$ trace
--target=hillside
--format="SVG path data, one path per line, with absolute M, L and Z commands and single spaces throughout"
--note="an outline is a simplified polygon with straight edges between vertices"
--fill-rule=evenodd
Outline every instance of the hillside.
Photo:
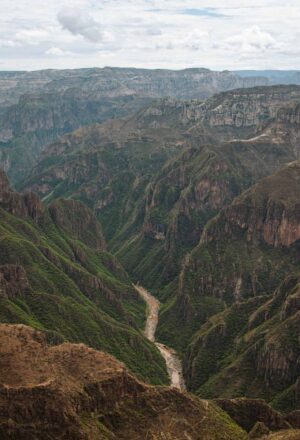
M 286 416 L 273 409 L 261 400 L 241 399 L 208 401 L 167 387 L 153 387 L 139 381 L 119 361 L 105 353 L 97 351 L 82 344 L 73 344 L 50 340 L 45 333 L 23 325 L 0 324 L 0 436 L 8 440 L 21 440 L 32 438 L 87 440 L 101 439 L 105 440 L 124 439 L 140 440 L 146 437 L 153 440 L 180 440 L 187 438 L 194 440 L 241 440 L 261 437 L 265 434 L 264 439 L 297 439 L 299 435 L 299 419 L 295 413 L 291 413 Z
M 157 388 L 148 386 L 140 382 L 125 369 L 124 365 L 105 353 L 96 351 L 81 344 L 57 343 L 49 344 L 44 334 L 21 325 L 15 326 L 1 325 L 0 340 L 1 353 L 0 374 L 1 379 L 0 398 L 1 419 L 0 433 L 3 438 L 20 440 L 32 436 L 54 440 L 69 438 L 91 440 L 96 439 L 141 439 L 146 437 L 154 439 L 172 438 L 180 440 L 185 437 L 192 439 L 223 440 L 237 440 L 246 439 L 246 433 L 240 428 L 220 409 L 215 405 L 169 388 Z
M 63 314 L 73 317 L 76 309 L 68 310 L 69 305 L 54 307 L 51 300 L 50 320 L 46 312 L 50 307 L 43 296 L 39 303 L 29 295 L 21 312 L 9 307 L 4 308 L 2 321 L 23 323 L 41 329 L 56 330 L 69 342 L 82 342 L 115 355 L 142 379 L 158 384 L 167 382 L 164 362 L 155 348 L 141 334 L 145 316 L 145 305 L 137 298 L 127 274 L 159 299 L 161 304 L 156 340 L 176 350 L 183 363 L 187 389 L 204 398 L 262 398 L 275 408 L 285 412 L 299 409 L 299 378 L 298 309 L 299 262 L 300 86 L 271 86 L 228 91 L 213 96 L 205 101 L 182 101 L 172 98 L 156 99 L 132 115 L 77 129 L 46 148 L 41 154 L 29 177 L 18 185 L 24 191 L 37 193 L 43 203 L 34 196 L 18 196 L 14 192 L 2 206 L 10 213 L 28 218 L 43 236 L 49 249 L 42 254 L 69 279 L 58 283 L 49 280 L 49 267 L 44 272 L 44 262 L 38 260 L 38 268 L 43 268 L 41 281 L 27 275 L 29 284 L 35 293 L 43 288 L 50 295 L 71 279 L 80 293 L 92 303 L 93 314 L 80 311 L 76 319 L 85 327 L 73 329 L 74 323 L 66 325 L 57 318 Z M 101 332 L 94 330 L 94 304 L 101 315 Z M 106 292 L 101 301 L 95 291 L 99 287 Z M 107 336 L 109 326 L 113 329 L 113 344 Z M 32 257 L 20 266 L 32 266 Z M 13 284 L 12 292 L 18 291 L 19 281 Z M 11 251 L 9 243 L 3 265 Z M 16 261 L 22 253 L 18 250 L 13 257 Z M 23 273 L 19 270 L 17 278 L 23 280 Z M 53 257 L 54 248 L 60 259 Z
M 19 194 L 11 190 L 5 174 L 0 172 L 0 238 L 1 244 L 0 267 L 0 321 L 8 323 L 22 323 L 38 329 L 46 330 L 50 340 L 57 341 L 85 342 L 92 347 L 107 351 L 126 363 L 128 367 L 140 377 L 151 383 L 168 383 L 164 362 L 156 348 L 146 340 L 139 329 L 143 327 L 145 316 L 145 306 L 136 293 L 128 276 L 116 258 L 107 252 L 101 227 L 91 210 L 81 202 L 61 199 L 46 208 L 34 193 Z
M 204 102 L 167 99 L 154 102 L 147 108 L 124 120 L 116 120 L 78 130 L 61 141 L 50 146 L 42 155 L 30 178 L 23 182 L 21 187 L 34 190 L 48 202 L 61 196 L 81 199 L 94 209 L 103 226 L 111 250 L 116 253 L 129 272 L 149 287 L 157 289 L 173 280 L 178 273 L 183 256 L 197 244 L 204 225 L 236 196 L 260 178 L 265 176 L 298 157 L 300 87 L 295 86 L 256 88 L 224 93 L 213 97 Z
M 299 197 L 300 179 L 300 161 L 289 164 L 270 176 L 263 179 L 236 198 L 205 226 L 200 242 L 186 258 L 179 280 L 176 299 L 172 298 L 160 317 L 159 338 L 185 352 L 185 373 L 189 388 L 207 397 L 234 397 L 238 396 L 263 397 L 281 409 L 296 409 L 300 406 L 297 397 L 299 348 L 298 337 L 298 305 L 299 275 L 300 201 Z M 184 349 L 189 341 L 189 348 Z

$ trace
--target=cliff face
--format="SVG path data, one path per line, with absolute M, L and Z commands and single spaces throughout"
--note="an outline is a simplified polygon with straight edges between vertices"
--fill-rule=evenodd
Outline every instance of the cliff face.
M 5 192 L 9 192 L 11 190 L 9 181 L 6 175 L 2 169 L 0 169 L 0 191 L 1 193 Z
M 0 207 L 4 209 L 14 215 L 22 217 L 31 217 L 36 223 L 43 216 L 44 212 L 44 208 L 42 203 L 36 194 L 31 192 L 26 193 L 21 195 L 11 189 L 8 179 L 5 173 L 1 169 L 0 178 Z
M 197 244 L 205 223 L 233 198 L 238 188 L 238 180 L 234 170 L 229 162 L 222 160 L 217 148 L 208 147 L 186 149 L 183 153 L 168 163 L 158 174 L 148 186 L 146 190 L 144 210 L 144 221 L 136 241 L 126 243 L 118 255 L 129 270 L 139 279 L 153 288 L 173 280 L 179 269 L 180 262 L 185 252 Z M 153 249 L 153 254 L 149 253 L 149 246 Z M 133 255 L 129 262 L 127 256 Z
M 274 121 L 268 123 L 260 134 L 251 138 L 224 142 L 215 139 L 215 145 L 203 144 L 203 135 L 199 141 L 197 129 L 189 129 L 191 147 L 184 148 L 182 153 L 168 162 L 149 184 L 146 190 L 144 222 L 141 233 L 134 241 L 128 241 L 128 245 L 122 246 L 120 256 L 131 272 L 150 286 L 160 286 L 172 280 L 178 272 L 182 256 L 197 244 L 206 222 L 232 201 L 234 197 L 262 177 L 274 172 L 281 166 L 298 157 L 298 145 L 296 140 L 299 133 L 299 124 L 297 123 L 298 105 L 292 103 L 288 110 L 284 109 L 279 119 L 278 114 Z M 149 247 L 154 250 L 149 256 Z M 163 116 L 156 117 L 163 122 Z M 245 217 L 249 216 L 249 212 L 245 212 Z M 258 113 L 262 110 L 257 106 Z M 168 114 L 165 109 L 163 115 Z
M 227 127 L 243 128 L 246 130 L 250 127 L 257 127 L 257 129 L 263 126 L 269 121 L 276 120 L 278 116 L 278 112 L 281 107 L 292 102 L 299 102 L 299 86 L 275 86 L 268 88 L 255 88 L 248 90 L 236 90 L 222 94 L 213 97 L 205 103 L 205 115 L 204 119 L 207 124 L 214 127 Z
M 293 162 L 286 167 L 270 177 L 265 179 L 257 184 L 238 198 L 227 208 L 222 211 L 219 218 L 213 221 L 205 231 L 201 239 L 202 244 L 228 236 L 231 237 L 239 230 L 246 231 L 246 240 L 253 243 L 263 241 L 273 247 L 288 247 L 297 242 L 300 237 L 300 202 L 299 198 L 300 176 L 300 162 Z M 217 224 L 222 225 L 222 229 L 218 229 Z
M 224 298 L 228 295 L 237 299 L 245 295 L 271 292 L 267 272 L 274 274 L 274 267 L 279 272 L 273 281 L 278 282 L 278 276 L 284 275 L 284 270 L 288 270 L 293 260 L 295 262 L 297 243 L 300 237 L 299 232 L 299 194 L 298 196 L 300 168 L 298 161 L 290 164 L 273 175 L 262 180 L 234 200 L 232 204 L 222 210 L 219 215 L 210 221 L 205 228 L 201 238 L 200 244 L 193 252 L 187 266 L 181 276 L 187 279 L 183 282 L 187 288 L 204 295 L 209 292 L 214 293 Z M 195 281 L 192 287 L 189 283 L 189 271 L 203 274 L 198 279 L 198 286 Z M 207 251 L 212 261 L 202 258 Z M 218 266 L 218 275 L 214 269 L 214 259 Z M 273 257 L 272 266 L 268 270 L 269 262 Z M 280 260 L 280 255 L 287 256 Z M 253 260 L 258 257 L 258 264 Z
M 168 301 L 163 308 L 158 333 L 159 339 L 185 352 L 193 336 L 210 316 L 219 313 L 232 304 L 272 294 L 287 274 L 296 269 L 299 234 L 298 165 L 294 163 L 279 174 L 252 187 L 257 181 L 299 157 L 299 87 L 287 87 L 257 88 L 224 93 L 202 102 L 197 101 L 181 102 L 171 99 L 158 100 L 126 120 L 118 119 L 78 130 L 46 149 L 25 188 L 37 190 L 49 203 L 64 195 L 85 201 L 94 209 L 101 222 L 110 247 L 133 276 L 152 288 L 166 287 L 160 297 Z M 197 370 L 200 364 L 186 358 L 186 378 L 191 374 L 190 386 L 198 389 Z M 221 324 L 210 336 L 209 342 L 226 330 Z M 75 259 L 86 265 L 85 258 L 77 248 Z M 81 234 L 82 224 L 74 232 Z M 233 199 L 250 187 L 249 191 Z
M 241 426 L 248 432 L 251 431 L 257 422 L 263 423 L 268 429 L 273 431 L 285 429 L 289 429 L 291 426 L 281 413 L 273 409 L 265 401 L 258 399 L 254 399 L 238 398 L 236 399 L 215 399 L 216 403 L 225 411 Z
M 195 135 L 202 140 L 212 138 L 224 140 L 231 140 L 235 135 L 237 139 L 245 139 L 258 133 L 270 123 L 288 122 L 292 124 L 299 124 L 299 110 L 300 86 L 274 86 L 272 87 L 257 87 L 246 89 L 238 89 L 216 94 L 203 102 L 197 99 L 187 100 L 178 100 L 173 97 L 154 101 L 146 108 L 138 113 L 139 122 L 145 126 L 159 128 L 164 127 L 166 123 L 188 129 L 189 135 Z
M 180 440 L 186 436 L 194 440 L 205 438 L 213 440 L 231 439 L 236 440 L 246 439 L 246 433 L 215 405 L 169 388 L 157 388 L 148 386 L 140 382 L 125 369 L 124 365 L 108 355 L 94 350 L 82 344 L 77 345 L 56 343 L 50 345 L 45 334 L 24 326 L 1 325 L 0 400 L 1 418 L 0 433 L 3 438 L 22 440 L 35 436 L 37 438 L 62 439 L 69 438 L 81 440 L 103 439 L 129 439 L 138 440 L 146 437 L 156 439 L 170 438 Z

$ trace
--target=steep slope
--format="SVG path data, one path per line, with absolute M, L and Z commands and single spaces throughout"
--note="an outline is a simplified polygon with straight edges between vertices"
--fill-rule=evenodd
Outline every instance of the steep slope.
M 50 339 L 89 343 L 90 346 L 108 351 L 126 363 L 129 368 L 144 379 L 154 383 L 167 383 L 167 375 L 164 362 L 156 348 L 144 338 L 138 327 L 143 327 L 145 306 L 132 287 L 130 280 L 119 262 L 107 252 L 101 228 L 93 214 L 82 202 L 59 200 L 47 209 L 34 193 L 19 194 L 11 190 L 5 174 L 0 172 L 0 239 L 1 243 L 0 266 L 0 322 L 23 323 L 39 329 L 47 330 Z
M 21 325 L 0 325 L 0 436 L 6 439 L 23 440 L 31 438 L 55 440 L 62 439 L 82 440 L 107 439 L 126 439 L 139 440 L 144 438 L 181 440 L 187 438 L 194 440 L 239 440 L 246 439 L 246 433 L 240 428 L 215 404 L 181 393 L 174 389 L 148 386 L 140 382 L 125 369 L 124 365 L 105 353 L 96 351 L 82 344 L 49 344 L 45 334 Z
M 185 374 L 190 388 L 205 396 L 225 396 L 230 397 L 242 395 L 266 398 L 281 408 L 298 408 L 299 404 L 296 394 L 299 373 L 298 312 L 297 294 L 299 278 L 288 274 L 298 273 L 299 262 L 300 214 L 300 162 L 296 161 L 281 169 L 276 173 L 262 180 L 238 197 L 206 225 L 199 244 L 186 259 L 180 278 L 177 296 L 166 308 L 160 319 L 159 337 L 183 351 L 191 337 L 192 341 L 185 356 Z
M 187 352 L 186 361 L 186 370 L 191 386 L 203 396 L 222 396 L 227 397 L 238 396 L 263 397 L 278 409 L 285 411 L 299 409 L 300 402 L 298 396 L 299 361 L 300 349 L 297 336 L 299 329 L 299 308 L 297 303 L 299 295 L 299 276 L 289 276 L 281 284 L 272 297 L 245 300 L 231 306 L 218 315 L 211 317 L 205 325 L 195 334 Z M 212 344 L 213 339 L 218 343 Z

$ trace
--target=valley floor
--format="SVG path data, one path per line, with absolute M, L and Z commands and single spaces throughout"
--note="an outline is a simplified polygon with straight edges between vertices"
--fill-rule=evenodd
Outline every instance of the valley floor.
M 165 345 L 155 341 L 155 334 L 158 323 L 159 315 L 160 304 L 158 300 L 152 295 L 143 287 L 139 285 L 133 285 L 137 291 L 145 301 L 148 307 L 148 314 L 145 329 L 145 335 L 150 341 L 155 343 L 156 346 L 165 360 L 168 372 L 170 379 L 171 386 L 176 388 L 182 391 L 186 391 L 186 388 L 182 372 L 182 364 L 177 354 L 174 350 L 169 347 Z

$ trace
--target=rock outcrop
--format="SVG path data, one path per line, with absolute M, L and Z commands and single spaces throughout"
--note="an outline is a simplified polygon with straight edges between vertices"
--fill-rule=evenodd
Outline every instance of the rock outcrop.
M 268 245 L 274 247 L 289 247 L 295 243 L 300 239 L 300 201 L 299 197 L 300 179 L 300 162 L 297 161 L 290 164 L 273 175 L 263 180 L 247 191 L 241 196 L 236 199 L 229 207 L 222 211 L 219 218 L 214 220 L 205 231 L 201 238 L 201 243 L 207 243 L 212 240 L 217 240 L 227 236 L 232 237 L 237 234 L 238 229 L 246 232 L 246 240 L 249 242 L 259 242 L 263 241 Z M 222 231 L 217 229 L 217 224 L 222 224 Z
M 0 208 L 4 209 L 14 215 L 22 217 L 30 217 L 37 223 L 44 213 L 44 208 L 42 203 L 39 198 L 35 193 L 31 192 L 20 194 L 11 189 L 7 176 L 2 169 L 0 172 Z
M 125 369 L 124 365 L 105 353 L 96 351 L 82 344 L 74 345 L 66 343 L 50 345 L 45 334 L 21 325 L 1 325 L 0 340 L 0 411 L 1 415 L 0 434 L 2 438 L 20 440 L 35 438 L 86 440 L 99 439 L 140 440 L 146 437 L 156 439 L 172 438 L 174 440 L 181 440 L 185 437 L 194 440 L 206 439 L 213 440 L 246 440 L 246 433 L 214 404 L 179 392 L 175 389 L 150 387 L 140 382 Z
M 12 300 L 24 295 L 28 292 L 30 288 L 26 273 L 26 272 L 22 266 L 12 265 L 2 265 L 0 268 L 0 298 L 4 298 Z
M 215 402 L 225 411 L 241 426 L 248 432 L 249 432 L 253 429 L 257 422 L 263 423 L 270 431 L 275 431 L 283 429 L 288 429 L 291 427 L 282 414 L 275 410 L 264 401 L 259 399 L 254 399 L 241 398 L 237 399 L 216 399 Z
M 7 192 L 11 191 L 10 184 L 8 179 L 5 173 L 1 168 L 0 170 L 0 193 Z

